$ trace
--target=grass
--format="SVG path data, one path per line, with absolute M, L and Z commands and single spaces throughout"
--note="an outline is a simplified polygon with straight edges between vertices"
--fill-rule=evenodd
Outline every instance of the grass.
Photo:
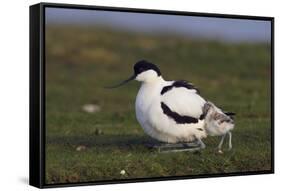
M 270 44 L 253 44 L 241 43 L 233 44 L 214 41 L 207 41 L 169 36 L 155 36 L 144 34 L 111 31 L 104 28 L 97 29 L 83 27 L 65 26 L 47 26 L 46 39 L 46 164 L 46 180 L 47 184 L 152 177 L 192 175 L 237 172 L 271 170 L 271 131 L 270 120 L 271 116 L 270 97 Z M 193 82 L 201 91 L 202 96 L 212 101 L 225 110 L 236 112 L 236 126 L 233 133 L 233 150 L 227 151 L 221 155 L 214 151 L 219 141 L 219 137 L 208 137 L 204 141 L 208 147 L 204 150 L 193 153 L 177 153 L 161 154 L 144 146 L 145 143 L 153 141 L 145 134 L 135 118 L 134 103 L 139 86 L 138 82 L 133 82 L 119 89 L 107 90 L 102 87 L 113 84 L 131 75 L 133 63 L 143 58 L 147 59 L 158 65 L 165 79 L 184 79 Z M 102 109 L 95 113 L 84 112 L 81 107 L 86 104 L 96 104 Z M 121 170 L 127 171 L 124 175 L 119 174 Z

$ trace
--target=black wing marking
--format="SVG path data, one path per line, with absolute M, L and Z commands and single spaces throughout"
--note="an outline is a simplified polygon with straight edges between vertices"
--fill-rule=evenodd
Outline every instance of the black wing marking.
M 196 90 L 196 93 L 200 94 L 198 93 L 200 93 L 198 89 L 192 84 L 188 82 L 183 80 L 178 80 L 180 81 L 176 81 L 171 85 L 163 87 L 161 91 L 161 95 L 162 95 L 169 91 L 173 88 L 176 87 L 176 88 L 181 87 L 183 87 L 189 89 Z
M 171 110 L 165 103 L 161 102 L 161 106 L 163 113 L 167 115 L 168 117 L 172 118 L 175 122 L 179 124 L 192 123 L 198 123 L 198 119 L 188 116 L 183 116 Z
M 237 115 L 233 112 L 225 112 L 223 113 L 229 116 L 233 116 Z
M 231 118 L 233 120 L 235 115 L 237 114 L 233 112 L 224 112 L 224 114 L 225 114 Z
M 169 86 L 167 86 L 163 87 L 161 91 L 161 95 L 162 95 L 172 89 L 174 87 L 171 85 Z

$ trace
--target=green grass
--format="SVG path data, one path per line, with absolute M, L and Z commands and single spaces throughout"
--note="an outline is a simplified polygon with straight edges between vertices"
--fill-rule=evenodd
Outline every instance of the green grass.
M 153 177 L 210 174 L 228 172 L 271 170 L 270 83 L 270 44 L 232 44 L 213 41 L 205 41 L 169 36 L 153 36 L 89 28 L 48 26 L 46 34 L 46 145 L 46 183 L 50 184 L 55 183 L 78 182 Z M 212 101 L 225 110 L 237 113 L 236 120 L 236 126 L 233 132 L 233 150 L 220 155 L 214 150 L 219 142 L 219 137 L 209 137 L 204 140 L 208 148 L 199 152 L 193 152 L 161 154 L 144 146 L 145 143 L 153 141 L 145 134 L 135 118 L 134 103 L 139 86 L 138 82 L 133 82 L 128 85 L 118 89 L 109 90 L 102 88 L 107 85 L 111 85 L 131 75 L 133 65 L 136 61 L 146 58 L 159 66 L 165 79 L 184 79 L 193 82 L 201 91 L 202 96 Z M 93 103 L 102 107 L 99 113 L 87 113 L 82 110 L 82 105 Z M 126 171 L 126 175 L 119 175 L 122 169 Z M 79 146 L 85 147 L 80 151 L 76 151 Z

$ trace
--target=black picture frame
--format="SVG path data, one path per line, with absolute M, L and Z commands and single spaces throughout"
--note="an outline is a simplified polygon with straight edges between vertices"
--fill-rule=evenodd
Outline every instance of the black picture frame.
M 268 174 L 274 173 L 274 17 L 267 17 L 243 15 L 217 14 L 211 13 L 203 13 L 161 10 L 143 9 L 129 8 L 109 7 L 81 5 L 48 3 L 41 3 L 30 6 L 30 120 L 29 159 L 29 184 L 36 187 L 41 188 L 63 187 L 70 186 L 97 185 L 104 184 L 127 183 L 137 182 L 158 181 L 168 180 L 187 179 L 214 177 L 237 176 L 247 175 Z M 147 13 L 173 15 L 199 16 L 202 17 L 230 18 L 271 21 L 271 152 L 271 170 L 261 171 L 255 171 L 217 174 L 195 175 L 168 177 L 142 178 L 137 179 L 115 180 L 110 180 L 90 182 L 67 183 L 55 184 L 46 184 L 45 181 L 45 124 L 45 106 L 46 102 L 45 91 L 45 9 L 49 7 L 56 8 L 67 8 L 76 9 L 97 10 L 127 12 Z

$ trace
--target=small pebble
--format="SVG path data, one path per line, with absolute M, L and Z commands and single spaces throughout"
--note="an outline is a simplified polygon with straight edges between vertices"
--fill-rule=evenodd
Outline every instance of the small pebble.
M 126 171 L 125 170 L 121 170 L 120 173 L 121 175 L 125 175 Z
M 99 112 L 101 108 L 100 107 L 100 106 L 93 104 L 86 104 L 82 106 L 82 110 L 89 113 L 94 113 Z
M 223 154 L 223 151 L 222 150 L 218 150 L 218 151 L 219 154 Z
M 81 145 L 77 147 L 76 150 L 77 151 L 81 151 L 86 150 L 86 146 L 82 145 Z

